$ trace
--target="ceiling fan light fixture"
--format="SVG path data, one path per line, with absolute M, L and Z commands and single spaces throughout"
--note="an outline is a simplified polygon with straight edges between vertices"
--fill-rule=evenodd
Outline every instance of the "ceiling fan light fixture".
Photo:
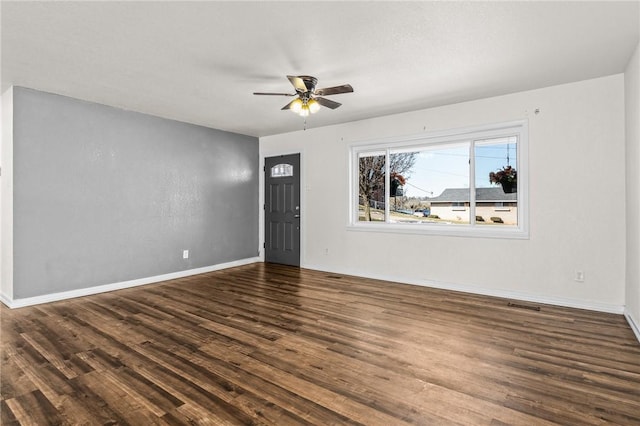
M 307 104 L 303 104 L 299 112 L 299 115 L 303 117 L 307 117 L 309 115 L 310 111 L 310 109 L 308 105 Z
M 307 103 L 308 108 L 311 114 L 312 113 L 316 113 L 320 108 L 320 104 L 314 99 L 310 99 Z
M 303 107 L 303 103 L 301 99 L 299 98 L 297 98 L 291 103 L 290 108 L 294 113 L 296 113 L 300 114 Z

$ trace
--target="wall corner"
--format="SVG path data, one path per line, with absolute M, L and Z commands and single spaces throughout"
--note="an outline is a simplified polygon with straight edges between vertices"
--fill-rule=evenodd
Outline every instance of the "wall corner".
M 12 300 L 13 296 L 13 143 L 13 113 L 14 91 L 12 86 L 2 94 L 0 107 L 1 125 L 0 148 L 0 292 L 3 300 Z

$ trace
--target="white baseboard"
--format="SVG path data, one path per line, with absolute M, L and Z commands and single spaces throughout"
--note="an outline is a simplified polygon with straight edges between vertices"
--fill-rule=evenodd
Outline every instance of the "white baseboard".
M 215 265 L 150 277 L 115 283 L 80 289 L 37 296 L 25 298 L 15 299 L 8 298 L 5 294 L 0 294 L 0 301 L 11 309 L 46 303 L 101 293 L 175 279 L 219 270 L 259 262 L 259 257 L 253 257 Z
M 5 306 L 10 307 L 11 307 L 12 301 L 11 303 L 11 298 L 10 298 L 3 293 L 0 293 L 0 302 L 4 304 Z
M 505 290 L 491 289 L 461 284 L 442 282 L 438 281 L 410 279 L 394 276 L 370 274 L 357 271 L 341 270 L 336 269 L 334 270 L 314 265 L 305 265 L 304 268 L 333 273 L 357 276 L 367 278 L 435 288 L 489 296 L 558 306 L 589 310 L 608 313 L 623 314 L 624 310 L 624 305 L 615 305 L 586 301 L 562 298 L 541 296 L 539 295 Z
M 640 342 L 640 322 L 638 322 L 628 310 L 625 310 L 624 315 L 631 328 L 635 335 L 638 341 Z

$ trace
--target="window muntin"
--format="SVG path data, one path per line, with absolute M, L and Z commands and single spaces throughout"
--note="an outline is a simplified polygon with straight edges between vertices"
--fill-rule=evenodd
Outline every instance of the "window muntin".
M 352 157 L 376 159 L 378 166 L 378 176 L 383 178 L 384 191 L 378 190 L 375 197 L 369 197 L 370 202 L 375 200 L 376 213 L 370 220 L 365 220 L 362 190 L 352 205 L 351 211 L 357 210 L 360 214 L 349 223 L 359 229 L 372 228 L 393 232 L 432 232 L 441 234 L 528 237 L 525 208 L 527 171 L 522 167 L 526 164 L 521 153 L 526 152 L 526 122 L 521 121 L 473 129 L 443 132 L 437 135 L 418 136 L 366 144 L 352 144 L 351 149 Z M 507 165 L 518 173 L 512 191 L 489 181 L 489 173 L 504 169 Z M 402 193 L 393 197 L 393 180 L 399 175 L 402 181 Z

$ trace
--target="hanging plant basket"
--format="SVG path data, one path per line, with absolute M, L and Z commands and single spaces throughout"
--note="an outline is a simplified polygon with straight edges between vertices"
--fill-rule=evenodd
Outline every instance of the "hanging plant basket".
M 510 166 L 506 166 L 501 169 L 495 172 L 491 172 L 489 175 L 489 181 L 492 183 L 501 185 L 504 193 L 513 193 L 517 192 L 517 171 Z
M 505 181 L 500 183 L 502 187 L 504 193 L 516 193 L 517 191 L 517 181 Z

